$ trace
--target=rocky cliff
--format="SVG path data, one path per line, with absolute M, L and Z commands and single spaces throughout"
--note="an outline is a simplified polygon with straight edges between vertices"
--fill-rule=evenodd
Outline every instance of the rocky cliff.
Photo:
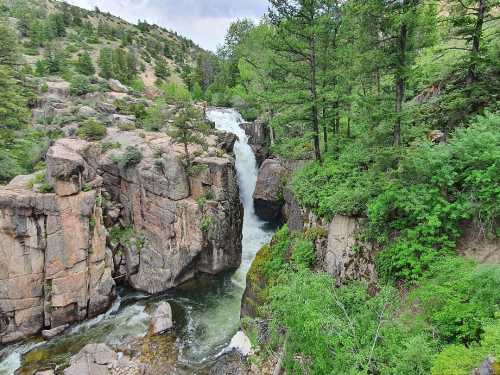
M 136 145 L 142 155 L 142 160 L 133 167 L 122 167 L 119 160 L 123 157 L 124 149 L 110 151 L 102 156 L 99 162 L 103 177 L 107 200 L 105 211 L 106 222 L 112 228 L 119 228 L 127 230 L 130 236 L 109 243 L 113 248 L 118 269 L 134 288 L 151 293 L 158 293 L 176 286 L 194 276 L 197 272 L 216 273 L 238 266 L 241 260 L 241 244 L 242 210 L 233 159 L 227 155 L 219 157 L 212 151 L 195 159 L 194 163 L 198 170 L 197 175 L 188 175 L 180 160 L 177 148 L 167 136 L 156 133 L 146 133 L 142 138 L 137 131 L 123 132 L 110 129 L 109 139 L 124 146 Z M 207 141 L 216 147 L 218 140 L 213 137 Z M 193 153 L 203 151 L 192 149 Z
M 182 149 L 163 133 L 138 130 L 123 131 L 111 125 L 106 129 L 107 137 L 100 142 L 89 142 L 75 138 L 60 139 L 51 146 L 46 155 L 46 170 L 29 176 L 19 176 L 0 191 L 0 343 L 6 343 L 18 340 L 41 331 L 92 317 L 107 310 L 115 297 L 115 281 L 126 282 L 133 288 L 150 293 L 159 293 L 174 287 L 201 272 L 214 274 L 238 266 L 241 260 L 241 232 L 243 213 L 231 151 L 233 142 L 226 135 L 213 132 L 206 140 L 206 146 L 190 146 L 190 153 L 195 156 L 191 170 L 187 170 L 182 160 Z M 107 116 L 104 111 L 97 109 L 96 116 Z M 60 97 L 66 93 L 55 93 Z
M 110 252 L 106 250 L 106 231 L 102 222 L 102 213 L 99 203 L 101 199 L 101 189 L 98 185 L 86 191 L 68 189 L 69 181 L 56 182 L 56 193 L 38 193 L 35 187 L 31 188 L 33 176 L 20 176 L 0 191 L 0 312 L 2 319 L 0 330 L 0 342 L 4 343 L 14 341 L 39 332 L 43 328 L 52 328 L 95 316 L 108 308 L 115 297 L 115 284 L 112 278 L 112 260 Z M 63 164 L 59 164 L 59 171 L 61 176 L 68 171 Z M 85 161 L 72 154 L 74 164 Z

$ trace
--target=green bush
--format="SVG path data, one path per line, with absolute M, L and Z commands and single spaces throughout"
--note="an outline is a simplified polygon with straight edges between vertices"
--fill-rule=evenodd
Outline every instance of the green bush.
M 143 158 L 142 152 L 138 148 L 134 146 L 128 146 L 123 154 L 114 156 L 113 159 L 118 165 L 121 169 L 126 169 L 136 165 L 140 163 Z
M 500 267 L 496 265 L 479 265 L 459 257 L 447 257 L 431 265 L 429 271 L 418 281 L 418 287 L 410 295 L 410 300 L 419 305 L 423 316 L 431 325 L 438 339 L 445 343 L 460 343 L 468 345 L 480 341 L 485 325 L 490 323 L 495 318 L 495 312 L 500 310 Z
M 94 119 L 89 119 L 84 121 L 77 131 L 77 134 L 79 137 L 89 141 L 97 141 L 102 139 L 106 136 L 107 130 L 103 124 L 98 122 Z
M 479 367 L 482 362 L 490 356 L 497 359 L 496 367 L 496 371 L 500 370 L 500 364 L 498 360 L 500 356 L 500 319 L 497 319 L 495 322 L 485 327 L 484 338 L 480 344 L 473 344 L 467 347 L 466 346 L 453 344 L 445 347 L 443 351 L 436 356 L 433 362 L 431 375 L 469 375 L 473 369 Z
M 379 194 L 384 191 L 388 183 L 386 173 L 392 166 L 395 157 L 393 151 L 379 148 L 370 148 L 360 144 L 347 144 L 345 149 L 349 149 L 349 153 L 342 153 L 338 159 L 327 159 L 322 165 L 316 162 L 309 164 L 294 174 L 292 181 L 292 188 L 297 198 L 303 206 L 310 207 L 316 214 L 331 220 L 336 214 L 351 215 L 367 215 L 367 205 Z
M 172 82 L 172 83 L 165 84 L 161 86 L 162 94 L 165 101 L 170 104 L 174 103 L 186 103 L 191 101 L 191 97 L 190 93 L 183 85 L 177 84 Z
M 213 221 L 211 217 L 209 216 L 204 215 L 202 218 L 200 225 L 200 228 L 203 233 L 207 234 L 212 226 L 213 225 Z
M 387 185 L 384 191 L 369 203 L 368 212 L 372 237 L 387 247 L 378 258 L 379 271 L 383 277 L 393 279 L 416 279 L 438 257 L 452 252 L 461 233 L 459 224 L 466 219 L 473 221 L 480 232 L 495 235 L 495 224 L 499 218 L 500 184 L 500 154 L 498 145 L 500 144 L 500 115 L 488 115 L 484 117 L 479 117 L 469 128 L 457 130 L 452 139 L 447 144 L 433 145 L 426 143 L 418 145 L 404 156 L 391 184 Z M 396 241 L 389 241 L 396 236 Z
M 337 289 L 330 275 L 303 270 L 296 272 L 285 271 L 281 273 L 269 290 L 269 308 L 273 317 L 272 324 L 276 329 L 280 327 L 285 330 L 287 339 L 284 366 L 287 373 L 334 374 L 354 374 L 363 375 L 374 373 L 389 375 L 426 375 L 430 371 L 433 350 L 427 338 L 409 329 L 398 321 L 396 316 L 399 299 L 397 292 L 391 288 L 385 287 L 375 296 L 370 296 L 366 287 L 359 283 L 353 283 Z
M 72 77 L 70 81 L 70 91 L 71 95 L 78 96 L 84 95 L 93 91 L 92 85 L 91 84 L 89 78 L 83 75 L 79 74 L 77 74 Z
M 294 241 L 292 248 L 291 255 L 290 259 L 292 264 L 299 269 L 306 268 L 310 268 L 313 264 L 315 260 L 315 248 L 311 240 L 299 238 Z

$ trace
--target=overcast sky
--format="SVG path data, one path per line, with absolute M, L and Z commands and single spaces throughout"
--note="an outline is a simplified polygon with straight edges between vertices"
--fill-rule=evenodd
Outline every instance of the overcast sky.
M 135 23 L 140 19 L 163 26 L 191 39 L 205 49 L 216 50 L 217 45 L 222 44 L 227 30 L 230 23 L 239 18 L 247 18 L 258 19 L 267 11 L 267 0 L 66 0 L 66 2 L 92 10 L 96 5 L 103 11 L 107 11 L 130 22 Z

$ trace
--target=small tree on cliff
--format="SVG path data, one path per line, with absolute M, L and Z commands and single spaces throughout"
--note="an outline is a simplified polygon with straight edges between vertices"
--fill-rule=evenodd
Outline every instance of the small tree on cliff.
M 188 173 L 192 173 L 192 156 L 189 151 L 189 144 L 205 145 L 204 136 L 208 135 L 209 128 L 202 118 L 201 112 L 191 104 L 186 104 L 182 106 L 168 132 L 168 134 L 177 144 L 182 144 L 184 148 L 185 160 L 188 172 Z

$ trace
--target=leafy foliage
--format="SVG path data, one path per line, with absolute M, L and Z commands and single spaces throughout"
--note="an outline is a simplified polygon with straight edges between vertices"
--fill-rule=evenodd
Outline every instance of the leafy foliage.
M 106 135 L 107 131 L 105 126 L 94 119 L 89 119 L 84 121 L 77 131 L 78 136 L 89 141 L 97 141 L 103 139 Z
M 115 154 L 112 159 L 117 163 L 120 168 L 125 169 L 132 167 L 140 163 L 143 158 L 143 154 L 137 147 L 133 146 L 127 146 L 124 152 L 120 154 Z

